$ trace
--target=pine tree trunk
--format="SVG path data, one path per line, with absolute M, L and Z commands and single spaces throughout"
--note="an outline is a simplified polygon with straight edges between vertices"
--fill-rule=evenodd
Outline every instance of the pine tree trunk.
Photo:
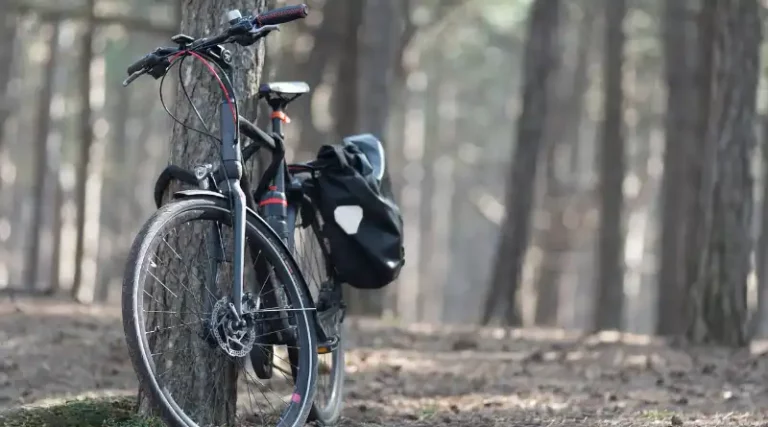
M 11 101 L 8 95 L 8 87 L 13 74 L 13 69 L 17 27 L 20 17 L 12 13 L 4 13 L 0 20 L 0 150 L 4 145 L 4 124 L 10 113 L 11 105 Z M 10 5 L 6 4 L 9 0 L 0 0 L 0 10 L 9 11 Z M 0 187 L 2 184 L 2 180 L 0 180 Z
M 761 122 L 762 137 L 760 143 L 762 159 L 762 195 L 760 211 L 760 233 L 755 252 L 756 272 L 758 284 L 758 300 L 756 316 L 754 320 L 754 327 L 755 337 L 764 338 L 768 333 L 768 116 L 763 115 Z
M 55 75 L 58 64 L 58 48 L 61 23 L 57 18 L 53 18 L 53 22 L 49 25 L 50 35 L 48 42 L 48 56 L 43 66 L 45 71 L 43 81 L 38 100 L 38 107 L 35 140 L 36 138 L 35 169 L 33 192 L 33 212 L 30 230 L 30 242 L 28 246 L 28 251 L 25 261 L 25 286 L 33 291 L 37 286 L 38 278 L 42 232 L 44 228 L 45 208 L 45 190 L 49 167 L 49 135 L 51 127 L 51 117 L 50 110 L 54 89 Z
M 80 102 L 79 132 L 80 144 L 80 157 L 76 172 L 76 188 L 75 192 L 77 217 L 76 228 L 77 232 L 75 254 L 75 269 L 72 290 L 72 298 L 80 299 L 84 280 L 83 263 L 86 250 L 86 217 L 87 185 L 88 173 L 91 161 L 91 150 L 93 143 L 93 131 L 91 101 L 91 67 L 93 60 L 93 43 L 95 28 L 93 17 L 95 10 L 95 0 L 88 0 L 86 8 L 88 12 L 87 25 L 81 43 L 79 78 Z
M 339 143 L 342 138 L 359 132 L 359 123 L 361 100 L 358 83 L 360 76 L 360 69 L 361 63 L 359 56 L 361 48 L 358 38 L 358 34 L 363 22 L 364 14 L 364 3 L 357 0 L 348 0 L 341 13 L 343 17 L 343 35 L 341 45 L 335 45 L 339 51 L 339 64 L 333 99 L 335 116 L 334 143 Z M 383 305 L 382 291 L 370 291 L 348 287 L 344 290 L 350 313 L 364 315 L 378 316 L 382 313 Z
M 667 110 L 665 124 L 666 143 L 663 161 L 664 169 L 662 180 L 660 250 L 659 258 L 657 318 L 656 333 L 663 335 L 681 335 L 685 329 L 684 309 L 685 303 L 685 229 L 684 225 L 688 198 L 690 151 L 694 146 L 697 136 L 697 126 L 698 94 L 695 76 L 696 64 L 695 22 L 688 17 L 693 13 L 687 1 L 665 1 L 663 42 L 665 61 L 665 75 L 667 83 Z
M 625 161 L 624 156 L 622 75 L 625 37 L 623 27 L 626 10 L 626 0 L 605 0 L 605 17 L 606 21 L 604 71 L 605 87 L 603 131 L 600 150 L 600 173 L 599 190 L 601 198 L 600 215 L 600 226 L 598 238 L 598 284 L 594 323 L 596 329 L 622 329 L 623 289 L 623 252 L 624 237 L 622 224 L 623 188 Z
M 366 0 L 363 18 L 363 26 L 366 30 L 361 35 L 361 45 L 359 55 L 359 64 L 360 78 L 358 82 L 360 102 L 359 125 L 359 132 L 371 133 L 382 140 L 387 152 L 392 151 L 388 148 L 394 143 L 394 137 L 386 132 L 391 108 L 395 98 L 392 88 L 395 83 L 395 78 L 392 68 L 397 59 L 398 25 L 399 11 L 396 2 L 388 0 Z M 392 192 L 389 174 L 391 168 L 387 165 L 382 184 L 385 192 Z
M 530 219 L 534 196 L 534 186 L 540 149 L 544 142 L 546 120 L 553 87 L 552 77 L 559 64 L 558 42 L 559 17 L 561 6 L 560 0 L 536 0 L 531 7 L 524 66 L 522 111 L 517 123 L 516 147 L 513 151 L 513 157 L 505 196 L 506 216 L 503 224 L 492 277 L 492 284 L 484 306 L 483 323 L 487 324 L 491 318 L 501 295 L 505 296 L 507 307 L 504 319 L 506 325 L 520 324 L 520 316 L 516 307 L 516 300 L 520 283 L 524 258 L 527 250 L 530 232 Z
M 350 42 L 345 36 L 344 17 L 345 13 L 339 7 L 339 1 L 326 1 L 321 10 L 317 10 L 322 17 L 322 21 L 319 26 L 312 31 L 313 45 L 312 49 L 308 54 L 306 60 L 296 64 L 299 78 L 308 83 L 313 92 L 290 107 L 301 120 L 300 135 L 297 146 L 297 150 L 301 155 L 313 158 L 322 144 L 337 141 L 329 141 L 327 133 L 318 129 L 313 114 L 313 106 L 317 90 L 324 81 L 329 67 L 336 66 L 343 51 L 339 47 L 343 40 Z M 339 80 L 342 85 L 352 85 L 353 81 Z M 351 41 L 355 41 L 354 36 Z M 278 70 L 282 72 L 282 68 Z
M 196 413 L 196 422 L 200 424 L 231 425 L 235 419 L 237 370 L 232 362 L 218 353 L 207 351 L 199 354 L 208 354 L 210 358 L 201 357 L 193 358 L 183 352 L 177 352 L 167 355 L 175 367 L 174 372 L 189 372 L 188 375 L 172 378 L 173 399 L 181 403 L 185 410 Z M 223 28 L 225 12 L 232 9 L 240 9 L 244 14 L 264 9 L 265 0 L 251 1 L 225 0 L 214 2 L 203 0 L 188 1 L 182 12 L 181 32 L 194 37 L 202 37 L 219 31 Z M 256 48 L 243 48 L 233 45 L 225 46 L 232 51 L 232 65 L 236 71 L 233 84 L 240 106 L 240 115 L 254 120 L 256 103 L 253 98 L 256 93 L 261 76 L 264 53 L 263 42 Z M 173 129 L 170 163 L 189 169 L 203 163 L 219 164 L 219 146 L 210 138 L 176 124 Z M 189 66 L 193 61 L 186 61 L 185 66 L 191 68 L 184 83 L 202 117 L 208 119 L 211 130 L 214 135 L 218 134 L 219 110 L 222 96 L 220 88 L 207 69 L 199 64 Z M 195 129 L 201 129 L 202 125 L 180 90 L 177 90 L 176 103 L 173 109 L 174 115 L 187 125 Z M 184 328 L 175 328 L 164 338 L 170 342 L 189 343 L 206 346 L 193 332 Z M 179 257 L 186 260 L 194 258 L 197 245 L 183 245 L 174 245 L 180 252 Z M 188 242 L 203 241 L 206 227 L 196 227 L 193 235 L 179 236 Z M 140 412 L 147 414 L 152 413 L 152 403 L 148 401 L 146 393 L 140 392 L 139 399 Z M 181 306 L 191 306 L 195 301 L 184 301 L 193 297 L 189 291 L 173 300 Z M 163 264 L 158 263 L 157 277 L 174 277 Z M 147 314 L 147 324 L 152 325 L 157 324 L 161 315 Z M 223 372 L 216 378 L 208 374 L 215 371 Z M 220 272 L 226 277 L 228 272 Z M 193 253 L 186 253 L 188 248 Z
M 707 54 L 699 66 L 708 71 L 709 80 L 703 80 L 704 108 L 701 124 L 704 135 L 700 151 L 703 164 L 695 192 L 702 219 L 690 233 L 699 237 L 699 255 L 689 267 L 696 279 L 689 283 L 687 337 L 694 342 L 711 342 L 739 347 L 748 344 L 747 278 L 749 274 L 752 243 L 753 184 L 750 169 L 751 158 L 756 142 L 754 131 L 756 95 L 760 63 L 759 50 L 762 37 L 758 2 L 754 0 L 733 1 L 725 0 L 706 0 L 703 7 L 700 31 L 702 38 L 702 52 Z
M 388 0 L 366 0 L 364 7 L 361 26 L 366 30 L 361 32 L 358 60 L 358 121 L 357 132 L 372 134 L 381 140 L 386 149 L 391 141 L 386 132 L 391 102 L 392 64 L 394 63 L 396 50 L 397 11 L 395 2 Z M 385 311 L 387 289 L 365 291 L 369 307 L 374 314 L 380 315 Z M 385 175 L 382 181 L 382 191 L 386 194 L 391 190 L 388 177 L 391 166 L 388 161 L 385 167 Z
M 584 98 L 588 88 L 588 70 L 594 30 L 595 15 L 592 7 L 584 10 L 578 28 L 573 70 L 568 73 L 562 72 L 556 100 L 558 105 L 556 112 L 551 116 L 550 135 L 547 139 L 549 146 L 545 157 L 546 171 L 546 183 L 541 207 L 548 213 L 550 221 L 542 237 L 543 257 L 536 283 L 537 296 L 534 323 L 543 326 L 557 326 L 558 317 L 561 281 L 566 264 L 566 258 L 571 249 L 572 231 L 566 223 L 569 210 L 569 197 L 577 188 L 569 180 L 570 171 L 557 170 L 559 160 L 567 150 L 576 151 L 580 143 L 579 134 L 584 107 Z

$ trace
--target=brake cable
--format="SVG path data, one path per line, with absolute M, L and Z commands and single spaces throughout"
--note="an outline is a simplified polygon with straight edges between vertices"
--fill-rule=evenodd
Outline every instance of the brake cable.
M 181 66 L 187 55 L 191 56 L 202 62 L 208 71 L 215 79 L 226 97 L 226 101 L 232 113 L 235 126 L 237 126 L 238 115 L 237 106 L 233 101 L 232 96 L 227 89 L 219 73 L 214 68 L 208 60 L 198 53 L 190 50 L 183 50 L 173 54 L 170 58 L 170 63 L 160 82 L 159 92 L 159 96 L 161 104 L 166 113 L 176 122 L 186 129 L 200 133 L 221 143 L 221 139 L 211 133 L 209 128 L 196 106 L 187 92 L 185 83 L 181 71 Z M 205 131 L 194 128 L 184 123 L 180 120 L 170 111 L 165 102 L 162 90 L 165 78 L 170 70 L 179 61 L 179 82 L 186 98 L 196 115 L 203 125 Z M 232 87 L 232 83 L 226 74 L 224 76 Z M 213 64 L 220 68 L 218 64 Z

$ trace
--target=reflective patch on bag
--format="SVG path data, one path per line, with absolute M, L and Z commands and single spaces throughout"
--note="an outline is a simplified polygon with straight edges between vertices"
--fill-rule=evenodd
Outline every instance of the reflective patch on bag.
M 334 217 L 335 221 L 344 232 L 349 235 L 356 234 L 363 218 L 363 211 L 361 206 L 353 205 L 346 205 L 342 206 L 339 206 L 334 209 Z

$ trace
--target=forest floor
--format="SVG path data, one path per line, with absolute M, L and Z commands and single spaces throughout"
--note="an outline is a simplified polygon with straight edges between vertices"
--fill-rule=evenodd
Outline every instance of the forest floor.
M 403 327 L 365 319 L 351 319 L 348 325 L 347 386 L 343 426 L 471 426 L 475 427 L 554 426 L 768 426 L 768 357 L 755 348 L 740 350 L 676 346 L 654 338 L 606 333 L 588 336 L 556 330 L 518 330 L 507 333 L 492 329 L 417 326 Z M 11 301 L 0 299 L 0 409 L 43 404 L 74 398 L 135 394 L 136 380 L 126 353 L 118 307 L 94 307 L 37 299 Z

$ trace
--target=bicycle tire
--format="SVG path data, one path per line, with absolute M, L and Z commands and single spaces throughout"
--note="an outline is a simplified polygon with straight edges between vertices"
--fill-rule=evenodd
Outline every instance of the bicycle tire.
M 331 356 L 333 360 L 330 377 L 332 378 L 331 389 L 331 398 L 321 407 L 316 398 L 314 400 L 309 414 L 307 420 L 316 422 L 323 426 L 336 426 L 340 420 L 343 408 L 344 385 L 345 377 L 345 355 L 343 346 L 345 342 L 342 331 L 339 336 L 339 341 L 335 350 L 332 351 Z
M 331 280 L 332 270 L 331 262 L 327 247 L 322 236 L 319 214 L 310 203 L 303 203 L 299 209 L 313 209 L 312 215 L 300 215 L 295 205 L 290 208 L 295 210 L 293 214 L 289 214 L 289 228 L 297 232 L 296 221 L 300 218 L 305 219 L 311 223 L 305 224 L 303 232 L 309 240 L 297 243 L 296 235 L 289 241 L 289 247 L 309 287 L 313 281 L 323 282 Z M 335 426 L 340 420 L 343 407 L 343 394 L 345 375 L 344 337 L 341 321 L 336 322 L 336 317 L 333 324 L 338 340 L 335 349 L 330 353 L 331 365 L 329 375 L 330 379 L 328 397 L 326 402 L 321 403 L 319 399 L 322 386 L 320 379 L 322 372 L 317 373 L 318 382 L 314 401 L 308 419 L 322 426 Z M 320 251 L 321 261 L 315 259 L 316 263 L 323 263 L 326 271 L 318 276 L 308 273 L 307 269 L 299 256 L 298 246 L 303 243 L 309 243 L 314 250 Z M 318 322 L 321 322 L 322 313 L 318 312 Z M 321 364 L 318 360 L 318 370 L 321 369 Z M 316 306 L 319 301 L 315 301 Z
M 159 414 L 170 427 L 198 427 L 166 391 L 161 388 L 153 370 L 152 353 L 148 354 L 146 331 L 143 323 L 142 300 L 138 295 L 143 295 L 142 267 L 150 262 L 149 257 L 160 243 L 156 237 L 171 225 L 188 221 L 212 221 L 231 226 L 231 212 L 226 199 L 191 198 L 174 201 L 165 205 L 153 214 L 135 238 L 127 261 L 122 290 L 122 320 L 131 361 L 143 390 L 149 392 L 150 402 L 159 409 Z M 295 273 L 294 261 L 266 224 L 249 217 L 246 223 L 246 236 L 259 244 L 293 301 L 301 310 L 297 310 L 298 338 L 304 348 L 298 369 L 300 376 L 295 381 L 289 405 L 281 414 L 277 427 L 296 427 L 304 425 L 314 399 L 317 363 L 315 325 L 314 318 L 304 308 L 312 307 L 309 298 L 303 290 L 303 278 Z

